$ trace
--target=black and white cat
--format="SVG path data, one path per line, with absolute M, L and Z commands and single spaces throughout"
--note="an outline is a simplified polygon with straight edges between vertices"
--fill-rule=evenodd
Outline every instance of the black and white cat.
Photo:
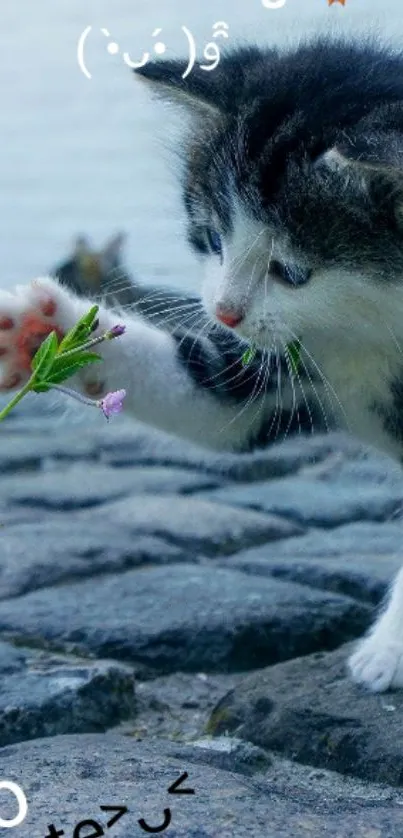
M 403 56 L 375 44 L 321 39 L 284 52 L 272 49 L 244 48 L 227 53 L 213 73 L 197 68 L 183 81 L 184 62 L 159 61 L 146 65 L 137 73 L 160 94 L 184 107 L 193 118 L 183 146 L 183 192 L 190 245 L 204 257 L 206 265 L 201 328 L 165 330 L 132 313 L 125 313 L 126 335 L 101 347 L 104 364 L 86 369 L 75 381 L 76 388 L 93 395 L 124 387 L 127 391 L 126 407 L 137 419 L 211 447 L 242 451 L 262 446 L 304 427 L 321 430 L 341 427 L 403 462 L 403 105 Z M 89 305 L 52 280 L 44 279 L 10 293 L 0 291 L 0 353 L 3 366 L 2 391 L 10 390 L 27 379 L 26 355 L 35 347 L 27 345 L 26 322 L 39 322 L 38 340 L 46 329 L 68 330 Z M 375 691 L 403 685 L 403 570 L 397 577 L 387 606 L 369 635 L 361 641 L 349 662 L 352 677 Z M 99 332 L 123 319 L 104 306 L 100 308 Z M 248 343 L 258 350 L 247 364 L 243 356 Z M 289 346 L 299 340 L 300 356 L 296 365 Z

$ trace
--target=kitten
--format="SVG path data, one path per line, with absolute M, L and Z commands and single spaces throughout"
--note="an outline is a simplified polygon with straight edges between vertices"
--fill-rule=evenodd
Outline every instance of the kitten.
M 321 430 L 342 427 L 403 462 L 403 183 L 401 172 L 403 145 L 403 56 L 375 44 L 320 39 L 284 52 L 272 49 L 246 48 L 229 51 L 212 74 L 197 68 L 183 81 L 184 62 L 153 62 L 137 72 L 159 94 L 178 103 L 191 115 L 191 127 L 184 144 L 183 191 L 190 243 L 206 262 L 206 276 L 201 299 L 212 324 L 169 332 L 136 315 L 125 314 L 126 336 L 101 348 L 105 364 L 85 369 L 74 384 L 93 395 L 123 386 L 127 389 L 127 407 L 137 419 L 212 447 L 242 451 L 262 446 L 304 427 Z M 4 364 L 3 391 L 27 380 L 26 347 L 33 349 L 28 327 L 33 312 L 48 329 L 68 330 L 89 304 L 50 279 L 0 295 L 0 351 Z M 367 638 L 361 642 L 349 662 L 352 677 L 375 691 L 403 685 L 403 570 L 397 577 L 387 606 Z M 116 323 L 117 314 L 104 307 L 100 308 L 100 331 Z M 299 359 L 293 361 L 291 344 L 300 343 Z M 246 362 L 243 354 L 250 343 L 257 349 Z

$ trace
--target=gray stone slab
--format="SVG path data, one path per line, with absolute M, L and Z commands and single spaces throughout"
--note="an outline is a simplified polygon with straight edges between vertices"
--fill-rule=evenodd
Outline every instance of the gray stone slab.
M 2 475 L 19 471 L 35 471 L 40 468 L 45 457 L 47 457 L 52 449 L 52 445 L 42 436 L 35 440 L 31 437 L 27 436 L 21 438 L 15 436 L 12 438 L 5 432 L 3 428 L 0 428 L 0 469 Z
M 368 555 L 388 556 L 402 552 L 403 558 L 403 522 L 399 520 L 388 522 L 356 522 L 331 529 L 325 529 L 312 528 L 307 532 L 295 538 L 281 540 L 244 551 L 242 555 L 249 557 L 286 558 L 339 558 L 343 556 L 352 560 L 358 554 L 363 556 Z
M 212 451 L 170 435 L 141 426 L 128 424 L 117 433 L 111 434 L 108 429 L 98 427 L 94 429 L 94 436 L 102 459 L 114 465 L 154 464 L 196 468 L 205 471 L 225 476 L 237 481 L 251 481 L 279 477 L 295 473 L 303 466 L 324 460 L 336 452 L 346 457 L 361 456 L 364 449 L 362 444 L 343 433 L 319 434 L 314 436 L 305 434 L 275 443 L 261 452 L 237 454 Z
M 321 648 L 331 648 L 359 634 L 369 625 L 372 609 L 353 600 L 290 583 L 253 577 L 239 572 L 198 565 L 178 564 L 163 568 L 154 567 L 40 591 L 0 603 L 0 630 L 23 639 L 51 643 L 59 648 L 139 663 L 162 671 L 230 671 L 254 668 Z
M 108 573 L 119 573 L 135 566 L 193 560 L 198 561 L 197 554 L 151 535 L 134 536 L 127 529 L 113 527 L 111 523 L 96 519 L 82 520 L 70 514 L 56 517 L 48 515 L 42 521 L 13 524 L 0 529 L 0 600 L 20 595 L 45 587 Z
M 381 486 L 391 486 L 400 487 L 403 501 L 403 471 L 401 466 L 389 457 L 371 451 L 365 453 L 360 457 L 333 457 L 333 463 L 329 460 L 323 463 L 323 468 L 320 463 L 316 469 L 314 465 L 310 470 L 310 474 L 316 476 L 321 482 L 327 482 L 358 485 L 365 483 Z M 309 468 L 301 469 L 301 474 L 309 475 Z
M 274 666 L 248 676 L 219 702 L 210 719 L 208 731 L 217 735 L 228 732 L 301 763 L 322 767 L 375 782 L 386 783 L 402 788 L 403 780 L 403 691 L 395 691 L 384 694 L 372 694 L 352 682 L 346 673 L 346 661 L 352 649 L 351 643 L 334 652 L 316 654 Z
M 125 499 L 105 504 L 100 508 L 85 512 L 78 513 L 78 520 L 87 521 L 93 523 L 101 520 L 110 526 L 110 532 L 128 531 L 134 538 L 142 534 L 150 534 L 197 553 L 201 552 L 209 556 L 232 553 L 236 550 L 274 540 L 300 534 L 304 531 L 298 524 L 282 520 L 279 516 L 259 513 L 249 510 L 242 510 L 195 497 L 182 497 L 175 495 L 152 496 L 143 494 L 131 496 Z
M 142 494 L 86 511 L 66 514 L 50 513 L 26 509 L 28 520 L 24 522 L 25 507 L 13 522 L 5 513 L 0 533 L 0 600 L 63 582 L 100 574 L 118 572 L 144 564 L 162 564 L 175 561 L 199 561 L 201 554 L 214 557 L 232 552 L 240 547 L 254 545 L 299 534 L 301 528 L 278 517 L 246 511 L 234 513 L 233 509 L 192 498 L 169 494 L 159 497 Z M 185 473 L 183 485 L 190 485 L 187 480 L 195 480 L 193 473 Z M 156 483 L 165 477 L 156 469 Z
M 245 550 L 220 560 L 220 565 L 253 574 L 291 580 L 311 586 L 349 595 L 376 604 L 384 595 L 389 584 L 403 562 L 403 527 L 401 521 L 383 524 L 367 522 L 350 524 L 331 530 L 313 530 L 300 537 L 280 541 Z
M 389 586 L 397 572 L 402 565 L 402 560 L 395 557 L 363 556 L 358 555 L 353 562 L 349 557 L 342 560 L 337 559 L 313 560 L 277 560 L 268 561 L 264 558 L 247 560 L 240 557 L 234 562 L 227 560 L 220 561 L 221 566 L 235 568 L 253 574 L 296 582 L 307 586 L 353 597 L 375 605 L 379 604 L 387 592 Z
M 403 510 L 401 484 L 383 486 L 353 483 L 351 481 L 330 483 L 296 476 L 298 477 L 228 487 L 207 493 L 208 499 L 243 508 L 247 507 L 280 515 L 302 525 L 307 526 L 331 528 L 355 521 L 386 521 L 393 517 L 401 517 Z
M 25 662 L 26 654 L 23 650 L 11 645 L 11 644 L 0 641 L 0 670 L 2 678 L 9 675 L 22 670 Z
M 189 493 L 218 486 L 222 482 L 217 478 L 188 470 L 163 467 L 138 467 L 119 469 L 98 464 L 79 463 L 62 471 L 59 464 L 58 470 L 39 471 L 33 475 L 15 475 L 3 478 L 0 482 L 0 503 L 9 504 L 17 504 L 50 510 L 69 511 L 99 505 L 113 499 L 136 493 Z
M 47 513 L 43 510 L 26 507 L 11 506 L 5 503 L 0 503 L 0 554 L 2 542 L 1 536 L 5 528 L 8 528 L 14 525 L 25 523 L 43 521 Z
M 102 731 L 135 714 L 134 678 L 130 668 L 111 661 L 91 661 L 54 655 L 32 649 L 17 648 L 0 640 L 0 746 L 43 736 L 53 736 L 58 734 Z
M 46 432 L 41 434 L 35 433 L 29 433 L 29 426 L 24 434 L 10 434 L 5 430 L 2 422 L 0 428 L 0 471 L 2 475 L 18 472 L 27 472 L 39 470 L 47 460 L 54 458 L 58 460 L 86 460 L 93 461 L 97 458 L 97 454 L 95 441 L 85 434 L 78 433 L 72 434 L 53 426 L 50 422 L 46 422 Z
M 305 772 L 287 774 L 286 768 L 277 764 L 263 776 L 250 778 L 196 761 L 197 747 L 193 748 L 194 760 L 189 748 L 164 742 L 136 742 L 129 738 L 110 734 L 99 734 L 42 739 L 0 749 L 1 775 L 20 784 L 28 800 L 28 815 L 18 830 L 18 838 L 44 838 L 52 824 L 70 838 L 80 822 L 91 819 L 99 824 L 99 828 L 92 826 L 92 834 L 110 834 L 119 838 L 141 838 L 145 835 L 144 824 L 154 828 L 164 823 L 164 809 L 169 809 L 170 825 L 165 834 L 171 838 L 309 838 L 381 838 L 397 838 L 403 832 L 403 811 L 399 797 L 393 790 L 389 797 L 375 785 L 364 787 L 358 783 L 342 783 L 336 776 L 332 784 L 319 776 L 311 784 Z M 16 800 L 10 795 L 2 798 L 1 817 L 10 819 L 16 815 Z M 106 825 L 116 812 L 104 812 L 100 806 L 125 806 L 127 811 L 108 832 Z M 194 795 L 170 795 L 167 789 L 186 772 L 181 788 L 193 788 Z M 89 835 L 88 825 L 80 830 L 80 835 Z

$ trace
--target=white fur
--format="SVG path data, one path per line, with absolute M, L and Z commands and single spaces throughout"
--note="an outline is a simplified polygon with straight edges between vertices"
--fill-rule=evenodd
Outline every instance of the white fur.
M 366 638 L 359 643 L 356 650 L 349 660 L 349 669 L 354 680 L 367 686 L 374 692 L 380 692 L 392 687 L 403 687 L 403 566 L 397 576 L 392 587 L 388 603 L 381 615 Z

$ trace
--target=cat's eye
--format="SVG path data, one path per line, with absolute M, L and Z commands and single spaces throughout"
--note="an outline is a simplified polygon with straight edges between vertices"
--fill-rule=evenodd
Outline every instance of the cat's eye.
M 220 234 L 215 230 L 211 228 L 207 228 L 207 238 L 209 246 L 211 252 L 217 255 L 222 259 L 223 255 L 223 251 L 222 240 Z
M 268 271 L 273 278 L 278 279 L 287 284 L 296 287 L 304 285 L 308 282 L 312 274 L 312 270 L 306 268 L 302 268 L 296 265 L 292 264 L 283 263 L 278 260 L 274 259 L 269 262 Z

